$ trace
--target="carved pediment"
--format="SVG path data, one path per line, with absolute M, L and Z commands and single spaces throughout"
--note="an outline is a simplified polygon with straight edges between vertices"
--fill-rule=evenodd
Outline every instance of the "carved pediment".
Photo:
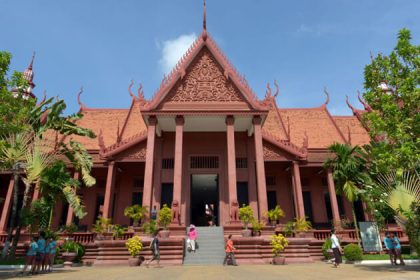
M 128 160 L 145 161 L 146 157 L 146 143 L 144 142 L 123 151 L 117 155 L 117 159 L 120 160 Z
M 267 161 L 286 161 L 290 160 L 290 156 L 279 148 L 267 142 L 264 142 L 263 144 L 263 148 L 264 160 Z
M 204 105 L 214 104 L 223 105 L 223 103 L 234 103 L 248 109 L 249 107 L 241 93 L 231 80 L 227 78 L 222 68 L 210 51 L 205 46 L 189 66 L 183 78 L 178 80 L 174 86 L 170 91 L 160 108 L 173 107 L 177 105 L 195 103 Z

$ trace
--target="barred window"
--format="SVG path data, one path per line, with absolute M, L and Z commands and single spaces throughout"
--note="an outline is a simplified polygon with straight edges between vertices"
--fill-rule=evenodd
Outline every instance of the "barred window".
M 276 177 L 274 176 L 267 176 L 266 179 L 266 185 L 271 186 L 275 186 L 276 184 Z
M 216 156 L 191 156 L 190 161 L 190 168 L 195 169 L 214 169 L 219 168 L 219 158 Z
M 133 183 L 133 187 L 136 188 L 143 188 L 144 180 L 143 178 L 134 178 Z
M 162 169 L 174 169 L 174 158 L 165 158 L 163 159 L 162 160 Z
M 247 158 L 236 158 L 236 168 L 247 168 Z

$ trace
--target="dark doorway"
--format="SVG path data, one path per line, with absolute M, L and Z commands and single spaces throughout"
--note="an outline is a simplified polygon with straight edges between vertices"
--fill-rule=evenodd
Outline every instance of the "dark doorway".
M 173 198 L 173 183 L 163 183 L 161 187 L 161 200 L 160 207 L 162 208 L 165 204 L 169 207 L 171 207 L 172 202 Z
M 356 217 L 358 222 L 364 222 L 365 220 L 364 212 L 363 208 L 363 204 L 361 200 L 358 200 L 353 203 L 353 204 L 355 211 Z
M 247 205 L 249 204 L 248 191 L 248 182 L 237 182 L 237 196 L 238 202 L 240 207 L 243 207 L 243 205 Z
M 311 193 L 308 191 L 304 191 L 303 193 L 304 207 L 305 216 L 312 224 L 313 222 L 313 217 L 312 206 Z
M 268 206 L 268 210 L 272 210 L 273 209 L 277 206 L 277 202 L 276 191 L 267 191 L 267 198 Z
M 192 174 L 191 177 L 191 223 L 197 226 L 208 226 L 208 220 L 205 214 L 205 205 L 208 204 L 208 205 L 213 204 L 214 206 L 214 214 L 216 217 L 216 226 L 219 222 L 218 217 L 219 204 L 218 183 L 218 174 Z

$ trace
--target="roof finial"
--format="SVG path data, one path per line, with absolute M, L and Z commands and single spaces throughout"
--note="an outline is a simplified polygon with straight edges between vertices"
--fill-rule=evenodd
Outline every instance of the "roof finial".
M 276 80 L 274 80 L 274 84 L 276 88 L 276 90 L 274 94 L 274 98 L 276 98 L 279 92 L 279 87 Z
M 33 68 L 33 64 L 36 53 L 34 50 L 31 61 L 28 67 L 28 69 L 32 70 Z
M 206 1 L 204 0 L 204 4 L 203 15 L 203 29 L 206 30 Z
M 361 98 L 360 91 L 358 91 L 358 98 L 359 102 L 363 105 L 366 111 L 370 112 L 374 111 L 373 110 L 369 104 L 368 104 Z
M 330 96 L 328 91 L 326 86 L 325 88 L 324 86 L 324 92 L 326 96 L 326 100 L 321 106 L 321 107 L 326 108 L 326 107 L 328 104 L 330 100 Z
M 79 91 L 77 97 L 77 101 L 80 107 L 80 110 L 86 109 L 86 106 L 81 102 L 81 98 L 80 97 L 83 92 L 83 86 L 82 86 Z
M 128 92 L 130 96 L 131 96 L 134 101 L 136 98 L 132 92 L 131 89 L 132 85 L 133 87 L 134 82 L 132 79 L 131 82 L 128 88 Z

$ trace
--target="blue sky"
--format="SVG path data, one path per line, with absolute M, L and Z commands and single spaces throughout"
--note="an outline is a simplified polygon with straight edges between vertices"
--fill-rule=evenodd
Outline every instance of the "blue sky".
M 76 94 L 82 84 L 85 90 L 82 100 L 89 107 L 104 107 L 127 108 L 131 100 L 126 89 L 132 78 L 137 83 L 142 83 L 146 97 L 150 98 L 158 87 L 164 74 L 188 45 L 202 31 L 202 0 L 167 0 L 163 1 L 109 0 L 76 0 L 68 1 L 40 0 L 34 1 L 0 0 L 0 23 L 2 27 L 0 49 L 13 53 L 12 70 L 22 70 L 27 66 L 33 51 L 37 53 L 34 65 L 36 86 L 35 93 L 40 96 L 45 89 L 50 96 L 58 95 L 66 100 L 69 113 L 78 110 Z M 347 1 L 343 0 L 318 1 L 307 1 L 207 0 L 207 29 L 237 69 L 246 76 L 251 86 L 260 97 L 264 96 L 267 83 L 277 79 L 280 87 L 280 93 L 277 100 L 278 107 L 317 107 L 325 100 L 323 89 L 326 85 L 332 97 L 328 107 L 333 114 L 351 114 L 345 103 L 345 94 L 349 95 L 352 102 L 356 105 L 356 92 L 363 89 L 363 69 L 370 59 L 369 53 L 389 53 L 395 45 L 398 30 L 405 27 L 412 31 L 413 43 L 420 44 L 420 1 L 414 0 Z

